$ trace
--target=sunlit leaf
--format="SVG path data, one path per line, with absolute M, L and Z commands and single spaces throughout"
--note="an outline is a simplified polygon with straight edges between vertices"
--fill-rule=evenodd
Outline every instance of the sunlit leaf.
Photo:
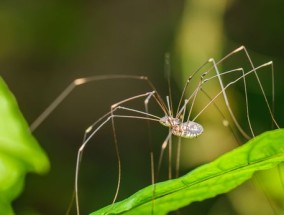
M 225 154 L 209 164 L 206 164 L 179 178 L 159 183 L 155 185 L 155 194 L 153 199 L 153 186 L 149 186 L 139 191 L 125 200 L 106 207 L 98 211 L 92 213 L 92 215 L 99 214 L 151 214 L 152 209 L 155 215 L 167 214 L 169 212 L 190 204 L 190 203 L 204 200 L 229 191 L 236 187 L 245 181 L 251 178 L 253 174 L 257 171 L 271 168 L 284 161 L 284 129 L 279 129 L 270 132 L 266 132 L 251 140 L 244 145 L 235 149 Z
M 44 173 L 48 171 L 49 167 L 49 162 L 47 157 L 38 144 L 36 140 L 29 131 L 29 127 L 19 109 L 16 101 L 1 77 L 0 78 L 0 213 L 6 215 L 13 214 L 13 211 L 11 207 L 11 202 L 19 195 L 23 188 L 25 176 L 27 172 Z

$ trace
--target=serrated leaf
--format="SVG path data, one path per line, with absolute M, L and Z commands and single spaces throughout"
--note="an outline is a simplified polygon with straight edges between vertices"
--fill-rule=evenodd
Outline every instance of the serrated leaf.
M 268 169 L 274 167 L 284 161 L 284 128 L 272 131 L 266 132 L 254 138 L 242 146 L 223 155 L 212 162 L 197 168 L 191 172 L 177 179 L 162 182 L 155 185 L 155 193 L 153 198 L 153 185 L 147 187 L 139 191 L 123 201 L 108 206 L 91 214 L 151 214 L 153 209 L 154 215 L 162 215 L 188 205 L 193 202 L 200 201 L 213 197 L 219 194 L 226 193 L 252 177 L 256 171 Z
M 11 207 L 11 203 L 19 194 L 23 188 L 25 176 L 27 172 L 33 172 L 41 174 L 47 172 L 49 169 L 49 162 L 47 157 L 29 130 L 29 127 L 20 111 L 16 101 L 14 97 L 1 77 L 0 78 L 0 210 L 1 214 L 7 214 L 5 215 L 13 214 L 13 211 Z

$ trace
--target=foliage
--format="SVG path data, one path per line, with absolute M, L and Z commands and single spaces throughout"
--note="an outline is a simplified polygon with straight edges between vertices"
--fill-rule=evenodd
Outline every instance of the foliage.
M 150 214 L 153 209 L 155 214 L 166 214 L 171 211 L 175 210 L 196 201 L 201 201 L 215 196 L 222 193 L 226 193 L 252 177 L 256 171 L 268 169 L 274 167 L 284 161 L 284 129 L 277 129 L 277 130 L 266 132 L 251 140 L 242 146 L 218 158 L 214 161 L 200 167 L 180 178 L 163 182 L 144 188 L 125 200 L 106 207 L 96 212 L 91 215 L 100 214 Z M 153 189 L 155 194 L 153 195 Z
M 14 97 L 11 93 L 1 77 L 0 78 L 0 151 L 0 213 L 8 215 L 13 214 L 13 211 L 11 207 L 11 202 L 19 195 L 23 188 L 25 176 L 27 172 L 44 173 L 48 171 L 49 167 L 49 162 L 47 157 L 38 144 L 36 140 L 29 131 L 29 127 L 21 113 Z

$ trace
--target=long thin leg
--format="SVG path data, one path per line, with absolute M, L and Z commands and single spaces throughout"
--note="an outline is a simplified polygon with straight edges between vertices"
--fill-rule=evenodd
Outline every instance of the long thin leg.
M 222 90 L 223 97 L 228 110 L 235 124 L 242 135 L 248 139 L 250 139 L 249 135 L 243 130 L 233 112 L 230 105 L 229 101 L 227 97 L 226 90 L 225 92 L 223 82 L 222 80 L 216 63 L 214 59 L 212 58 L 211 57 L 210 62 L 212 62 L 218 77 L 219 83 Z M 247 119 L 252 136 L 254 136 L 254 131 L 253 131 L 250 119 L 249 110 L 248 106 L 249 107 L 247 95 L 246 79 L 244 75 L 244 71 L 245 70 L 241 69 L 243 75 L 244 87 L 245 93 L 246 113 Z
M 160 178 L 159 177 L 161 166 L 164 152 L 167 147 L 169 140 L 172 135 L 171 131 L 163 142 L 162 146 L 161 147 L 160 154 L 158 162 L 157 171 L 156 179 Z
M 258 84 L 260 88 L 266 104 L 271 116 L 273 121 L 275 124 L 278 129 L 279 127 L 279 126 L 277 122 L 274 117 L 274 113 L 269 104 L 267 97 L 260 80 L 255 67 L 247 50 L 244 46 L 241 46 L 240 49 L 244 51 L 252 67 L 257 80 Z M 273 63 L 271 60 L 272 73 L 274 73 L 273 65 Z M 273 75 L 273 80 L 272 78 L 273 84 L 274 86 L 274 74 Z M 273 94 L 273 98 L 274 96 L 274 88 L 272 92 Z
M 150 156 L 151 172 L 151 184 L 154 184 L 155 182 L 155 174 L 154 157 L 154 149 L 152 140 L 151 135 L 151 130 L 150 121 L 147 121 L 148 133 L 148 137 L 150 152 Z M 149 94 L 149 95 L 144 101 L 145 112 L 148 114 L 149 114 L 149 110 L 148 105 L 150 100 L 153 95 L 154 94 Z
M 197 95 L 200 90 L 202 82 L 203 81 L 200 81 L 195 91 L 193 92 L 195 92 L 193 98 L 193 100 L 190 107 L 189 113 L 187 119 L 186 123 L 187 122 L 191 121 L 190 120 L 191 115 L 193 108 L 194 104 L 196 100 Z
M 113 114 L 109 116 L 104 120 L 102 122 L 94 131 L 93 128 L 94 127 L 88 127 L 90 128 L 86 129 L 85 134 L 86 138 L 84 138 L 84 142 L 83 143 L 79 149 L 77 155 L 76 167 L 75 180 L 75 198 L 76 202 L 77 214 L 81 214 L 79 212 L 79 207 L 78 188 L 78 182 L 79 176 L 80 164 L 82 157 L 84 149 L 85 148 L 87 144 L 96 133 L 107 123 L 114 118 L 126 118 L 139 119 L 148 120 L 159 121 L 157 120 L 152 118 L 142 117 L 133 116 L 125 115 L 113 115 Z M 121 176 L 120 174 L 118 182 L 119 181 Z M 90 132 L 91 132 L 91 134 L 87 136 Z M 119 188 L 117 188 L 116 193 L 118 189 Z
M 118 165 L 118 176 L 117 189 L 112 203 L 114 203 L 116 201 L 119 191 L 120 187 L 121 175 L 121 164 L 119 151 L 118 147 L 118 143 L 117 139 L 116 132 L 114 124 L 114 117 L 112 117 L 112 127 L 114 139 L 114 142 L 116 154 Z M 127 102 L 134 99 L 134 97 L 130 98 L 132 99 L 126 99 L 122 101 L 117 103 L 111 107 L 112 111 L 111 110 L 111 115 L 113 115 L 114 109 L 118 107 L 121 109 L 122 109 L 138 113 L 142 114 L 146 114 L 143 112 L 131 109 L 118 106 L 119 105 L 123 103 Z M 149 113 L 148 112 L 148 103 L 150 99 L 155 93 L 155 91 L 148 93 L 148 95 L 144 102 L 147 115 L 155 118 L 159 118 Z M 152 173 L 154 170 L 154 166 L 153 148 L 154 147 L 150 146 L 151 150 L 150 154 L 151 156 L 151 170 L 152 168 L 151 172 L 152 182 L 154 185 L 154 173 Z M 148 119 L 147 122 L 150 127 Z
M 272 100 L 271 98 L 272 102 L 271 100 L 272 104 L 271 103 L 272 107 L 272 109 L 271 107 L 273 115 L 275 114 L 275 80 L 274 69 L 273 62 L 271 66 L 272 72 L 271 77 L 272 81 L 271 86 L 272 84 Z M 274 128 L 274 124 L 272 119 L 272 126 L 270 127 Z
M 215 59 L 211 59 L 212 62 L 215 68 L 219 82 L 220 85 L 222 89 L 222 93 L 227 107 L 234 122 L 238 128 L 238 130 L 242 131 L 241 127 L 238 123 L 230 107 L 225 90 L 228 87 L 232 84 L 236 83 L 241 78 L 243 78 L 244 84 L 246 108 L 246 113 L 249 126 L 251 133 L 253 137 L 255 136 L 250 120 L 249 111 L 249 107 L 247 95 L 246 80 L 246 76 L 250 74 L 250 73 L 254 73 L 259 84 L 262 92 L 263 97 L 265 98 L 265 102 L 268 108 L 273 122 L 275 121 L 273 113 L 272 113 L 270 108 L 271 108 L 266 97 L 265 93 L 264 93 L 262 85 L 259 78 L 258 77 L 257 70 L 263 67 L 267 66 L 271 66 L 273 70 L 273 63 L 269 62 L 258 67 L 257 68 L 253 67 L 253 69 L 247 73 L 245 74 L 243 70 L 242 69 L 243 76 L 234 81 L 230 83 L 225 87 L 224 86 L 221 78 L 220 77 L 220 73 L 214 60 Z M 262 189 L 262 191 L 266 198 L 269 203 L 270 207 L 271 207 L 274 214 L 277 214 L 271 199 L 269 197 L 266 192 Z M 274 89 L 272 91 L 272 101 L 274 101 Z M 272 79 L 272 88 L 274 88 L 274 83 L 273 76 Z M 216 97 L 209 103 L 213 103 L 215 105 L 214 101 Z M 272 77 L 273 75 L 274 77 L 274 72 L 272 71 Z M 277 126 L 278 126 L 277 123 L 273 123 Z M 195 117 L 193 120 L 197 119 Z
M 177 111 L 177 115 L 179 114 L 180 110 L 180 108 L 181 104 L 186 92 L 186 90 L 189 86 L 189 84 L 191 80 L 195 76 L 209 63 L 210 63 L 210 59 L 209 59 L 200 66 L 194 73 L 190 75 L 186 82 L 184 87 L 182 93 L 178 106 Z M 217 64 L 221 63 L 223 61 L 232 55 L 238 52 L 240 48 L 238 48 L 227 55 L 220 60 Z M 206 71 L 207 72 L 202 73 L 201 78 L 206 76 L 208 73 L 214 69 L 214 66 L 213 66 Z
M 177 149 L 176 156 L 176 165 L 175 170 L 176 172 L 175 177 L 178 178 L 179 176 L 180 167 L 181 151 L 181 137 L 178 137 L 177 147 L 176 151 Z M 184 120 L 186 109 L 187 100 L 185 100 L 185 109 L 184 107 L 182 115 L 182 120 L 180 121 L 184 122 Z
M 111 119 L 112 129 L 114 141 L 115 150 L 116 154 L 118 169 L 118 175 L 116 191 L 113 199 L 112 204 L 115 203 L 116 200 L 118 196 L 120 187 L 121 179 L 121 162 L 119 150 L 117 137 L 116 132 L 116 131 L 114 123 L 114 118 L 113 111 L 114 113 L 114 108 L 112 108 L 111 111 Z
M 276 121 L 274 117 L 273 108 L 274 110 L 273 106 L 272 109 L 270 106 L 266 95 L 260 80 L 256 71 L 256 69 L 247 50 L 244 46 L 242 46 L 238 48 L 229 53 L 217 62 L 210 68 L 204 73 L 200 76 L 206 76 L 210 71 L 215 69 L 217 66 L 218 65 L 233 55 L 238 54 L 236 53 L 244 52 L 252 68 L 254 74 L 255 74 L 257 81 L 262 93 L 266 103 L 268 109 L 272 118 L 272 120 L 277 128 L 279 128 L 279 126 Z M 182 94 L 178 107 L 177 111 L 177 115 L 180 111 L 180 108 L 181 102 L 185 94 L 186 90 L 189 85 L 191 79 L 197 74 L 209 63 L 210 63 L 211 59 L 210 59 L 207 61 L 202 65 L 191 75 L 189 77 L 187 80 L 184 88 Z M 272 100 L 274 100 L 274 74 L 273 63 L 271 63 L 272 70 L 272 74 L 273 78 L 272 79 L 272 89 L 273 87 L 272 94 Z M 248 135 L 243 135 L 246 136 L 248 139 Z
M 224 87 L 222 90 L 213 97 L 211 102 L 210 102 L 206 105 L 201 110 L 193 119 L 192 121 L 195 121 L 208 107 L 209 106 L 211 105 L 214 100 L 222 94 L 223 94 L 223 90 L 224 91 L 231 86 L 236 83 L 240 80 L 249 75 L 253 73 L 257 70 L 259 70 L 259 69 L 264 67 L 269 66 L 273 63 L 271 61 L 266 63 L 265 63 L 257 67 L 253 70 L 251 70 L 240 77 L 237 78 L 229 83 L 225 86 Z M 205 82 L 208 80 L 204 80 Z
M 178 178 L 179 177 L 180 167 L 181 151 L 181 137 L 178 137 L 177 145 L 176 150 L 177 150 L 176 155 L 176 162 L 175 171 L 176 175 L 175 173 L 175 178 Z
M 149 96 L 149 94 L 153 94 L 153 92 L 149 92 L 151 93 L 147 93 L 135 96 L 124 100 L 115 104 L 111 106 L 111 111 L 106 114 L 86 129 L 84 136 L 84 140 L 81 146 L 78 151 L 76 164 L 75 181 L 75 197 L 77 214 L 79 215 L 80 213 L 79 204 L 78 189 L 78 185 L 79 171 L 80 163 L 84 149 L 87 144 L 90 140 L 105 124 L 111 120 L 116 117 L 131 118 L 144 119 L 158 121 L 158 117 L 154 118 L 153 119 L 153 115 L 145 113 L 135 110 L 127 108 L 121 107 L 120 105 L 129 101 L 143 97 Z M 117 158 L 119 160 L 118 167 L 118 183 L 115 195 L 114 200 L 115 201 L 117 197 L 120 185 L 121 175 L 121 168 L 119 155 L 117 143 L 117 139 L 115 139 Z M 114 112 L 119 109 L 122 109 L 130 111 L 137 113 L 143 114 L 148 117 L 133 116 L 125 115 L 114 115 Z M 99 123 L 101 123 L 95 128 L 94 130 L 94 126 Z M 114 129 L 114 125 L 113 123 L 113 127 Z M 90 135 L 86 135 L 89 134 L 90 132 Z
M 209 74 L 207 73 L 209 72 L 203 73 L 201 77 L 202 81 L 188 98 L 185 103 L 180 109 L 180 110 L 177 115 L 179 117 L 182 113 L 189 102 L 190 101 L 196 97 L 196 95 L 201 88 L 202 90 L 202 86 L 207 82 L 213 79 L 220 78 L 222 77 L 220 76 L 228 75 L 232 73 L 234 73 L 238 71 L 241 71 L 243 75 L 242 75 L 237 79 L 236 79 L 230 83 L 229 83 L 227 87 L 234 83 L 238 82 L 241 78 L 245 78 L 245 76 L 249 74 L 247 74 L 245 75 L 242 68 L 239 68 L 231 70 L 221 73 L 217 73 L 217 75 L 204 79 L 205 75 Z M 224 98 L 228 98 L 225 96 L 224 97 L 223 90 L 225 93 L 225 87 L 223 86 L 222 90 L 214 97 L 218 97 L 221 94 L 223 94 Z M 266 66 L 270 65 L 271 61 L 267 63 L 262 65 L 255 69 L 259 69 Z M 249 139 L 249 136 L 245 134 L 244 130 L 243 132 L 243 135 Z M 203 111 L 202 111 L 194 118 L 196 119 Z M 252 70 L 248 73 L 250 74 L 255 71 L 253 70 Z M 209 103 L 208 103 L 205 109 L 211 104 Z M 192 103 L 191 108 L 193 105 Z M 245 81 L 244 82 L 245 84 Z
M 209 74 L 207 73 L 209 72 L 206 72 L 201 75 L 201 85 L 199 81 L 199 85 L 201 86 L 197 86 L 190 96 L 186 99 L 187 102 L 182 106 L 181 107 L 178 113 L 177 114 L 177 118 L 180 117 L 180 116 L 184 110 L 185 107 L 195 96 L 205 83 L 213 79 L 219 78 L 218 77 L 218 75 L 215 75 L 211 77 L 204 79 L 205 75 Z M 229 75 L 229 74 L 233 73 L 244 70 L 242 68 L 238 68 L 236 69 L 231 70 L 221 73 L 220 76 L 222 76 Z
M 168 179 L 171 179 L 172 177 L 172 137 L 170 137 L 168 141 L 169 141 L 168 144 Z M 171 115 L 170 115 L 171 117 L 173 112 L 172 109 L 172 103 L 171 98 L 172 97 L 168 96 L 166 98 L 168 108 Z M 169 133 L 171 132 L 171 128 L 169 126 Z
M 148 139 L 150 152 L 150 157 L 151 175 L 151 183 L 153 186 L 152 206 L 151 213 L 152 215 L 154 214 L 155 200 L 154 202 L 155 194 L 155 173 L 154 156 L 154 149 L 152 140 L 151 129 L 150 121 L 147 120 L 148 135 Z M 149 109 L 148 105 L 151 98 L 153 94 L 151 94 L 144 100 L 144 104 L 145 112 L 148 113 L 149 113 Z
M 189 123 L 189 121 L 196 97 L 198 92 L 201 91 L 205 94 L 221 114 L 221 115 L 223 118 L 224 125 L 228 127 L 233 131 L 231 126 L 228 123 L 228 126 L 225 122 L 225 118 L 226 119 L 224 115 L 218 107 L 214 100 L 207 94 L 205 90 L 201 88 L 201 85 L 207 82 L 207 80 L 204 81 L 199 83 L 197 88 L 192 94 L 188 100 L 189 100 L 193 99 L 189 112 L 187 120 Z M 178 160 L 180 156 L 180 141 L 179 139 L 178 146 L 177 156 L 176 169 L 176 175 L 178 178 L 179 166 L 179 160 Z M 235 70 L 228 71 L 222 74 L 223 75 L 238 71 L 243 69 L 237 69 Z M 186 100 L 185 103 L 183 107 L 179 110 L 185 112 L 185 109 L 188 102 Z M 212 77 L 214 77 L 214 78 L 218 77 L 219 80 L 220 76 L 220 72 L 219 74 L 217 70 L 217 75 Z M 221 84 L 221 88 L 223 89 L 223 84 Z M 201 76 L 201 81 L 203 78 L 203 76 Z M 223 97 L 227 98 L 226 95 Z M 233 133 L 235 137 L 235 133 L 233 132 Z M 223 94 L 225 92 L 224 90 Z M 244 72 L 243 73 L 244 75 Z M 184 114 L 183 115 L 184 117 Z M 227 120 L 226 121 L 227 123 Z
M 168 179 L 172 179 L 172 135 L 170 135 L 170 137 L 168 141 L 168 154 L 169 152 L 168 157 Z M 171 130 L 169 127 L 169 132 L 170 134 Z
M 170 105 L 167 106 L 169 106 L 168 110 L 169 108 L 169 115 L 172 116 L 173 116 L 174 110 L 173 111 L 172 93 L 171 88 L 172 90 L 171 81 L 171 68 L 170 61 L 171 61 L 170 57 L 170 53 L 166 53 L 165 56 L 165 71 L 167 79 L 168 84 L 169 102 Z
M 201 75 L 201 79 L 204 79 L 205 76 L 209 74 L 210 71 L 215 71 L 217 75 L 210 78 L 211 79 L 216 77 L 218 78 L 221 89 L 223 89 L 224 88 L 223 83 L 221 77 L 221 75 L 229 74 L 229 72 L 231 73 L 234 71 L 241 71 L 244 73 L 243 69 L 241 68 L 236 69 L 232 70 L 222 73 L 220 73 L 218 69 L 217 64 L 213 58 L 210 58 L 207 63 L 212 63 L 213 65 L 213 67 L 208 70 Z M 232 118 L 238 129 L 242 134 L 245 138 L 249 139 L 249 135 L 244 131 L 238 122 L 231 108 L 225 91 L 223 91 L 223 96 L 226 105 Z M 201 87 L 200 85 L 193 93 L 194 95 L 194 100 L 196 96 L 196 95 Z M 253 131 L 250 122 L 250 121 L 248 117 L 248 122 L 251 129 L 252 135 L 253 133 Z M 191 116 L 191 112 L 193 105 L 193 101 L 192 103 L 189 116 L 187 121 L 189 121 L 189 117 Z M 247 91 L 245 77 L 244 78 L 244 83 L 245 91 Z M 206 79 L 200 84 L 202 85 L 210 79 Z M 231 55 L 226 55 L 228 56 L 224 58 L 220 61 L 218 63 L 222 62 L 225 59 Z M 247 109 L 247 115 L 249 118 L 248 110 L 248 105 L 246 105 Z M 246 103 L 248 103 L 247 97 L 247 93 L 245 93 L 246 95 Z M 206 65 L 205 63 L 203 66 Z M 231 52 L 234 53 L 236 52 Z M 195 72 L 194 75 L 196 74 Z
M 199 90 L 209 99 L 210 102 L 211 100 L 214 106 L 221 116 L 223 120 L 223 124 L 224 126 L 229 128 L 229 129 L 233 135 L 235 139 L 236 140 L 238 145 L 240 145 L 241 144 L 237 134 L 236 133 L 231 125 L 228 121 L 227 119 L 217 104 L 211 97 L 204 89 Z
M 222 116 L 223 120 L 226 123 L 222 123 L 225 125 L 223 126 L 229 127 L 229 128 L 233 134 L 235 138 L 238 143 L 238 145 L 240 145 L 239 141 L 237 137 L 237 135 L 234 131 L 234 130 L 231 126 L 227 121 L 225 116 L 215 102 L 204 89 L 201 89 L 201 92 L 203 92 L 209 100 L 213 102 L 213 104 L 220 114 Z M 277 214 L 271 198 L 269 196 L 262 187 L 261 190 L 268 202 L 272 210 L 275 215 Z M 245 77 L 244 80 L 244 86 L 246 84 L 245 81 Z M 247 93 L 246 89 L 245 92 L 246 93 Z M 246 94 L 246 98 L 247 100 L 247 96 Z M 254 183 L 253 183 L 254 185 L 256 184 Z M 259 186 L 261 186 L 260 183 Z M 246 106 L 248 105 L 247 103 Z
M 141 80 L 146 82 L 150 88 L 151 90 L 156 91 L 155 87 L 154 86 L 150 80 L 145 76 L 120 75 L 103 75 L 99 76 L 94 76 L 82 78 L 79 78 L 73 81 L 65 88 L 62 92 L 35 120 L 30 126 L 30 130 L 33 131 L 54 111 L 71 92 L 79 86 L 92 82 L 105 80 L 120 79 L 128 79 Z M 155 100 L 156 100 L 158 104 L 165 113 L 168 113 L 167 110 L 166 106 L 158 93 L 156 93 Z
M 181 112 L 180 107 L 181 109 L 181 104 L 185 96 L 186 90 L 187 89 L 192 78 L 203 68 L 210 62 L 208 60 L 202 64 L 192 75 L 190 75 L 185 84 L 180 98 L 177 109 L 176 116 L 177 118 L 179 114 Z
M 277 128 L 279 128 L 279 126 L 277 122 L 274 117 L 273 110 L 274 109 L 270 107 L 267 97 L 262 84 L 257 73 L 257 69 L 254 65 L 248 52 L 245 46 L 240 46 L 240 47 L 231 52 L 224 57 L 215 64 L 217 65 L 219 64 L 229 57 L 235 54 L 240 52 L 244 52 L 251 66 L 253 72 L 255 76 L 260 89 L 266 104 L 271 116 L 274 123 Z M 272 75 L 273 76 L 272 81 L 273 89 L 274 87 L 274 74 L 273 63 L 272 61 L 270 62 Z M 274 97 L 274 88 L 272 91 L 272 97 Z

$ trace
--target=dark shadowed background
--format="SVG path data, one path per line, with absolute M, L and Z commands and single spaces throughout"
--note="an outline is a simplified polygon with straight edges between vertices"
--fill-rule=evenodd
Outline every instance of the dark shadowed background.
M 163 98 L 168 94 L 168 86 L 164 69 L 164 56 L 166 52 L 171 52 L 173 101 L 177 104 L 185 79 L 210 57 L 220 58 L 241 45 L 245 45 L 257 66 L 273 59 L 276 79 L 275 116 L 281 127 L 284 122 L 283 112 L 284 104 L 284 21 L 284 2 L 279 0 L 265 1 L 233 1 L 187 0 L 143 1 L 139 0 L 103 1 L 37 1 L 0 1 L 0 73 L 15 95 L 22 111 L 30 125 L 68 84 L 77 78 L 96 75 L 115 74 L 143 75 L 149 77 Z M 24 192 L 14 203 L 16 214 L 64 214 L 72 197 L 77 150 L 82 142 L 84 132 L 87 127 L 110 109 L 110 105 L 123 99 L 152 90 L 143 81 L 133 80 L 108 80 L 91 83 L 79 87 L 33 132 L 51 160 L 51 172 L 46 176 L 28 175 Z M 117 167 L 111 125 L 108 124 L 94 137 L 86 149 L 83 157 L 79 188 L 82 214 L 86 214 L 111 203 L 115 191 L 117 178 Z M 116 125 L 122 161 L 122 182 L 119 196 L 120 200 L 151 183 L 149 145 L 146 121 L 127 119 L 116 119 Z M 184 210 L 184 214 L 274 214 L 262 193 L 253 189 L 248 183 L 229 195 L 223 195 L 200 203 L 196 203 Z M 209 136 L 201 144 L 188 142 L 183 151 L 181 172 L 185 173 L 196 166 L 209 161 L 235 146 L 224 141 L 224 128 L 218 120 L 219 131 L 210 116 L 204 115 L 202 122 Z M 269 129 L 270 123 L 269 117 L 263 117 L 263 112 L 267 112 L 265 105 L 259 106 L 257 102 L 262 99 L 262 94 L 256 93 L 252 84 L 249 88 L 252 119 L 255 127 L 262 131 Z M 151 135 L 157 157 L 160 146 L 167 134 L 167 130 L 154 123 L 151 126 Z M 234 110 L 238 111 L 238 106 L 243 100 L 242 96 L 243 90 L 237 88 L 232 95 Z M 284 190 L 271 196 L 279 210 L 283 201 Z M 234 66 L 225 63 L 224 67 L 234 68 L 243 67 L 244 58 L 236 58 Z M 130 103 L 129 107 L 144 110 L 143 99 Z M 156 106 L 150 103 L 150 112 L 163 116 Z M 262 79 L 264 86 L 271 84 L 269 76 Z M 241 121 L 246 119 L 245 112 L 239 111 L 238 116 Z M 275 189 L 271 182 L 267 189 Z M 189 148 L 194 143 L 194 148 Z M 214 133 L 214 139 L 210 134 Z

